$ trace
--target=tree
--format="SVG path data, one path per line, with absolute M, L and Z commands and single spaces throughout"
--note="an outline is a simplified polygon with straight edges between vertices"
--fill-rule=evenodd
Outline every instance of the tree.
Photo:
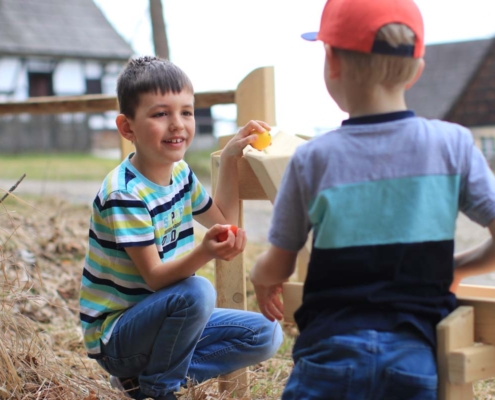
M 163 15 L 163 8 L 161 0 L 149 0 L 149 5 L 154 47 L 156 56 L 165 59 L 169 60 L 169 49 L 164 18 Z

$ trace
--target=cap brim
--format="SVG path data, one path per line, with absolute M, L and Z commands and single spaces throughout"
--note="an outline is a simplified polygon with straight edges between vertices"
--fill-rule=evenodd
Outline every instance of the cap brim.
M 308 33 L 304 33 L 300 36 L 305 40 L 310 41 L 315 41 L 317 40 L 318 32 L 306 32 Z

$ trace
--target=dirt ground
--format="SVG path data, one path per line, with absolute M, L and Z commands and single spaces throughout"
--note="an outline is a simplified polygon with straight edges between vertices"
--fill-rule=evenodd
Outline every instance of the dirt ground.
M 15 193 L 22 195 L 22 194 L 58 196 L 72 203 L 79 204 L 91 204 L 97 192 L 101 182 L 74 182 L 52 181 L 36 181 L 25 179 L 17 189 Z M 260 243 L 266 243 L 269 225 L 273 208 L 269 201 L 246 201 L 244 204 L 244 221 L 249 240 Z M 457 220 L 456 241 L 456 251 L 461 251 L 472 247 L 489 237 L 489 232 L 485 229 L 477 225 L 461 214 Z M 485 275 L 473 278 L 469 278 L 466 282 L 486 285 L 495 286 L 495 273 Z M 0 179 L 0 188 L 7 189 L 12 185 L 12 182 Z M 198 225 L 196 227 L 200 232 L 203 228 Z M 206 187 L 208 191 L 211 188 Z

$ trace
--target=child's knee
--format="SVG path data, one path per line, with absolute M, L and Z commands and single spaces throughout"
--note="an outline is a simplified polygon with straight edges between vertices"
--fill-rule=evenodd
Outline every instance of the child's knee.
M 193 307 L 199 311 L 208 315 L 209 316 L 213 311 L 215 307 L 216 299 L 216 292 L 212 284 L 205 278 L 198 276 L 194 276 L 188 279 L 189 291 L 189 297 Z
M 270 322 L 266 318 L 260 330 L 260 355 L 261 361 L 268 359 L 274 356 L 277 352 L 281 345 L 283 341 L 283 332 L 281 326 L 278 322 Z

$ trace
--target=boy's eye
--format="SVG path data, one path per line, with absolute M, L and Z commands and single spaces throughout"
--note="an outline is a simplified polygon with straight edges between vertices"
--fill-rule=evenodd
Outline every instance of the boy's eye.
M 184 110 L 183 115 L 188 116 L 193 116 L 193 112 L 189 111 L 185 111 Z
M 166 113 L 164 112 L 158 112 L 154 114 L 153 113 L 153 117 L 161 117 L 166 115 Z

